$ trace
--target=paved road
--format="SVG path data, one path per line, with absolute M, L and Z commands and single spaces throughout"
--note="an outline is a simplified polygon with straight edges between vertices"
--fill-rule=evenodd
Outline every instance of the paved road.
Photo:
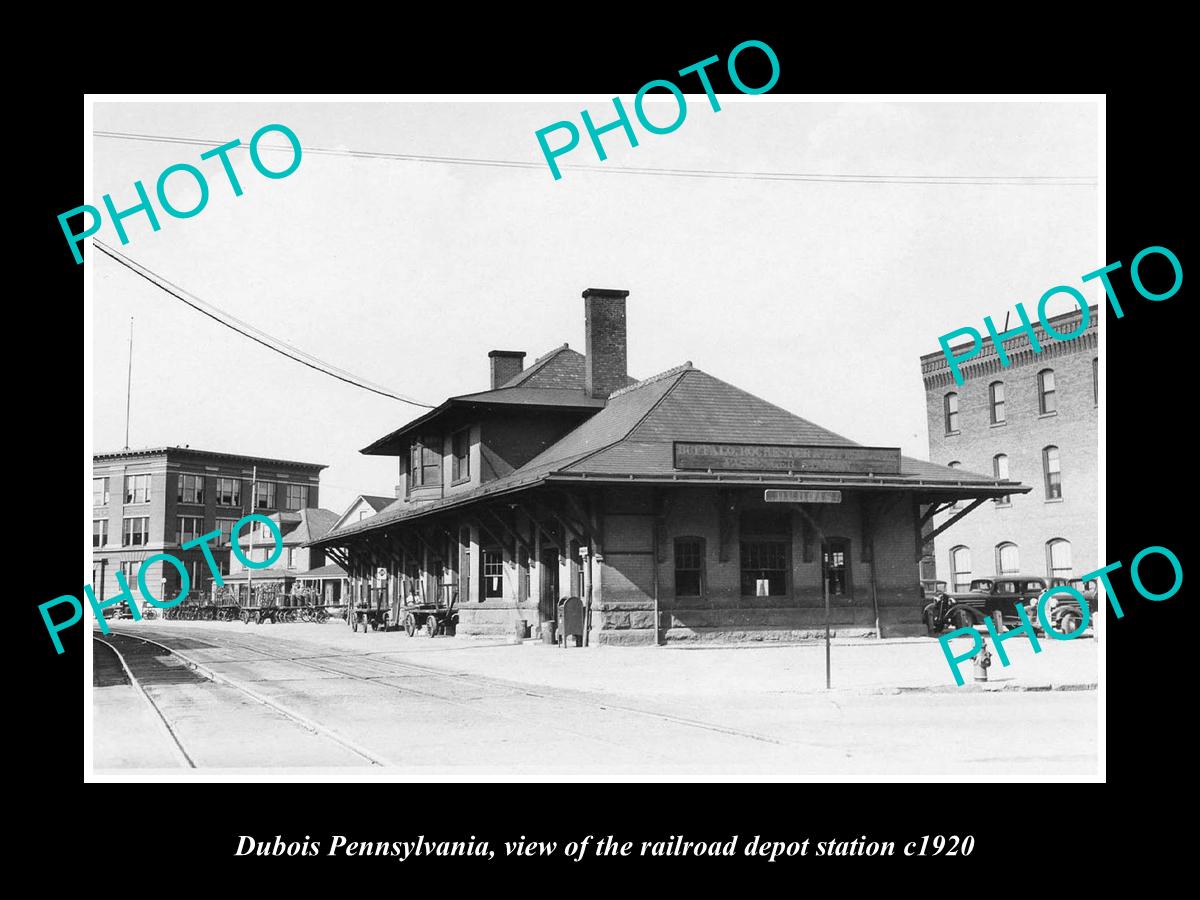
M 623 686 L 615 670 L 638 658 L 624 648 L 569 652 L 536 647 L 422 641 L 382 633 L 349 644 L 338 625 L 252 628 L 226 623 L 144 623 L 122 623 L 108 640 L 125 656 L 146 697 L 99 662 L 113 651 L 97 641 L 95 678 L 96 768 L 142 767 L 167 764 L 212 767 L 400 766 L 427 773 L 431 767 L 514 777 L 605 773 L 776 775 L 956 774 L 971 781 L 1003 774 L 1040 779 L 1096 773 L 1097 694 L 1093 691 L 874 694 L 851 691 L 801 692 L 757 675 L 716 688 L 698 679 L 692 692 L 676 683 L 660 694 L 644 683 Z M 615 689 L 548 687 L 535 675 L 540 652 L 595 671 L 611 666 Z M 759 667 L 786 659 L 787 650 L 774 648 Z M 686 663 L 704 665 L 703 651 L 686 651 Z M 201 666 L 200 674 L 185 666 L 183 657 Z M 752 659 L 730 650 L 723 659 Z

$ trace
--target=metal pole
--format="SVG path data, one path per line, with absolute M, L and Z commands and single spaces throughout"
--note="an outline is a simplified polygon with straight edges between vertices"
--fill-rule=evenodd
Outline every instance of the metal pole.
M 133 318 L 131 315 L 130 322 L 129 353 L 128 361 L 127 382 L 127 398 L 126 421 L 125 440 L 124 449 L 129 450 L 130 413 L 131 403 L 131 386 L 132 364 L 133 328 Z
M 252 483 L 250 495 L 250 512 L 253 513 L 256 507 L 256 497 L 257 467 L 255 464 L 252 469 Z M 247 604 L 247 608 L 253 607 L 252 580 L 252 568 L 247 565 L 247 585 L 248 589 Z M 250 552 L 249 559 L 253 562 L 253 550 L 254 544 L 252 536 L 250 542 Z
M 826 674 L 827 690 L 831 688 L 831 656 L 830 633 L 830 606 L 829 579 L 826 571 L 823 575 L 824 592 L 825 614 L 825 638 L 826 660 Z M 825 551 L 823 545 L 822 550 L 822 565 L 824 569 L 824 555 Z

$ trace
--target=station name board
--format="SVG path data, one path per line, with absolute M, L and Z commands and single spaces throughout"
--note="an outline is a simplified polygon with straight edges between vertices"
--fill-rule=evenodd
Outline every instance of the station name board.
M 849 446 L 783 445 L 756 444 L 678 442 L 674 442 L 674 467 L 681 469 L 746 470 L 805 473 L 899 475 L 900 471 L 900 450 L 896 448 Z

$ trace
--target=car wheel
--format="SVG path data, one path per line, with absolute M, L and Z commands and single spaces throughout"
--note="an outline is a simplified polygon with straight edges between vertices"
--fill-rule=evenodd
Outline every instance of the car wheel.
M 973 627 L 975 623 L 973 617 L 965 609 L 958 609 L 953 612 L 950 619 L 955 628 L 966 628 Z
M 928 636 L 932 637 L 936 637 L 938 633 L 938 630 L 935 624 L 934 616 L 931 614 L 926 614 L 925 621 Z
M 1065 635 L 1074 632 L 1079 626 L 1081 622 L 1081 616 L 1076 613 L 1067 612 L 1059 619 L 1058 630 Z

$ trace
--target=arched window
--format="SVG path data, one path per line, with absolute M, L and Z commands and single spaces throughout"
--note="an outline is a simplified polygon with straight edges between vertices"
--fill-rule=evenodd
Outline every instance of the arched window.
M 991 423 L 997 424 L 1006 422 L 1005 401 L 1005 392 L 1004 383 L 1000 381 L 995 381 L 989 386 Z
M 947 467 L 953 469 L 957 469 L 961 467 L 961 461 L 952 461 L 947 463 Z M 957 509 L 959 505 L 958 501 L 956 499 L 948 509 Z
M 956 592 L 963 592 L 969 590 L 972 573 L 970 551 L 966 546 L 958 546 L 951 549 L 949 555 L 950 561 L 952 590 Z
M 1045 485 L 1045 495 L 1047 500 L 1056 499 L 1061 499 L 1062 495 L 1061 476 L 1059 449 L 1052 445 L 1043 448 L 1043 462 Z
M 993 466 L 994 478 L 997 480 L 1009 480 L 1009 461 L 1006 454 L 996 454 L 993 458 Z M 1011 504 L 1011 498 L 1009 494 L 995 499 L 996 506 L 1006 506 Z
M 1020 571 L 1018 546 L 1011 542 L 1002 542 L 996 546 L 996 567 L 997 575 L 1015 575 Z
M 1054 370 L 1046 369 L 1038 372 L 1039 414 L 1048 414 L 1056 412 L 1056 391 Z
M 945 430 L 946 434 L 950 434 L 955 433 L 959 430 L 958 425 L 959 395 L 955 392 L 950 392 L 945 395 L 944 400 L 944 410 Z
M 1073 576 L 1073 568 L 1070 542 L 1065 539 L 1056 538 L 1047 542 L 1047 569 L 1051 578 L 1069 578 Z

